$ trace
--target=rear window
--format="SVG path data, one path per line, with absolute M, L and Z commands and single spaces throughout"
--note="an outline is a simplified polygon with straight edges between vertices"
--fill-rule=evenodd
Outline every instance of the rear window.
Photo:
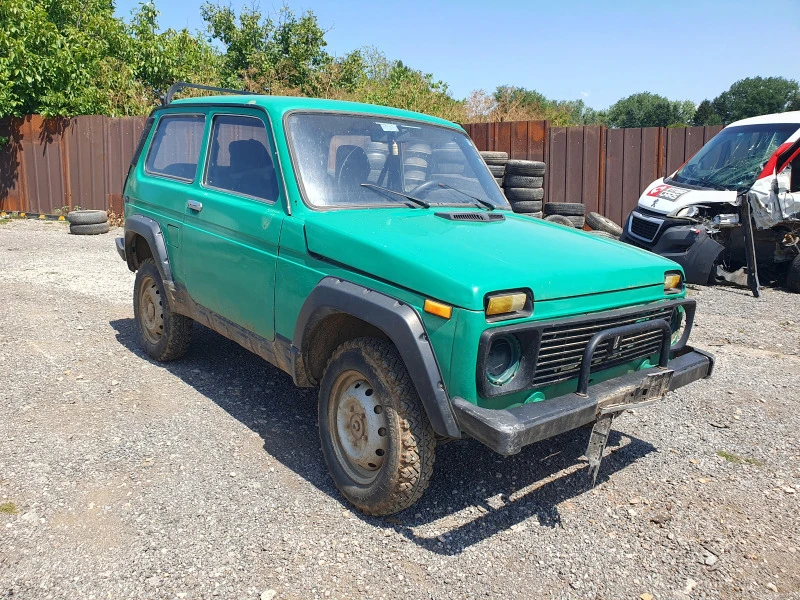
M 160 119 L 144 166 L 147 173 L 189 182 L 195 179 L 205 124 L 205 115 L 165 115 Z

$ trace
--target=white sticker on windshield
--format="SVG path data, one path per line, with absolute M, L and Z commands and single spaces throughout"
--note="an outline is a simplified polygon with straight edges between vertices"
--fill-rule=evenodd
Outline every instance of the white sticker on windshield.
M 398 132 L 399 130 L 396 124 L 378 122 L 378 125 L 381 127 L 383 131 L 388 132 Z

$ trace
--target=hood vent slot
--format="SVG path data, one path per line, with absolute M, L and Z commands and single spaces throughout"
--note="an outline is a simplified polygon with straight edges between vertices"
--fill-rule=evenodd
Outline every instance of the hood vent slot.
M 442 212 L 436 212 L 435 216 L 445 219 L 455 221 L 480 222 L 495 222 L 505 220 L 505 216 L 498 213 L 491 213 L 469 212 L 464 213 Z

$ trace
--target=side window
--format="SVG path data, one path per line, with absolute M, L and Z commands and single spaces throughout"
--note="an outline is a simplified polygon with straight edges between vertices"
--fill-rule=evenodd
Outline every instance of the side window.
M 145 172 L 190 182 L 195 179 L 206 118 L 202 115 L 165 115 L 160 120 L 145 163 Z
M 213 119 L 211 138 L 205 177 L 205 184 L 209 187 L 245 195 L 271 202 L 278 199 L 278 185 L 266 130 L 262 121 L 254 117 L 229 115 L 218 115 Z

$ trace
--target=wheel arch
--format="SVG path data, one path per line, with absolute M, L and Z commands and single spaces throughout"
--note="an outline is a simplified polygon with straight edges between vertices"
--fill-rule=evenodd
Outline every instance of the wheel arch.
M 174 288 L 174 283 L 164 237 L 158 222 L 148 217 L 141 215 L 133 215 L 125 219 L 125 225 L 124 244 L 126 261 L 131 271 L 136 271 L 145 258 L 153 258 L 158 268 L 160 274 L 166 286 L 170 289 Z
M 292 375 L 297 385 L 315 385 L 321 377 L 322 369 L 335 348 L 345 341 L 359 337 L 382 337 L 393 343 L 402 358 L 435 432 L 444 436 L 459 438 L 460 433 L 436 358 L 423 324 L 415 309 L 401 301 L 381 293 L 338 278 L 326 277 L 320 281 L 305 300 L 296 323 L 292 345 Z

